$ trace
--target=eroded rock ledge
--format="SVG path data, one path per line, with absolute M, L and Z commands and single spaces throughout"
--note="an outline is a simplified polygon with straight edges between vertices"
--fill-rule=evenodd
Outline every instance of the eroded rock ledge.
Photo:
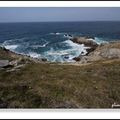
M 88 54 L 88 56 L 82 56 L 81 59 L 81 63 L 91 62 L 103 60 L 116 59 L 120 59 L 120 42 L 110 42 L 110 43 L 98 46 L 94 51 Z
M 94 40 L 86 38 L 87 37 L 76 37 L 72 39 L 70 39 L 74 42 L 78 44 L 83 44 L 87 47 L 91 47 L 86 51 L 89 52 L 85 55 L 84 56 L 82 55 L 79 56 L 74 58 L 74 60 L 79 61 L 81 63 L 85 63 L 97 61 L 101 60 L 114 59 L 120 59 L 120 41 L 113 42 L 101 44 L 99 45 L 95 42 L 94 41 Z
M 87 47 L 88 47 L 87 51 L 87 55 L 91 52 L 95 50 L 98 46 L 98 45 L 94 40 L 94 38 L 84 37 L 75 37 L 70 40 L 73 42 L 79 44 L 83 44 Z
M 24 67 L 26 64 L 37 63 L 47 62 L 47 60 L 48 59 L 44 58 L 39 59 L 30 57 L 30 56 L 18 54 L 11 51 L 3 47 L 0 47 L 0 69 L 4 69 L 5 68 L 6 70 L 6 67 L 8 71 L 12 71 L 19 70 L 19 68 Z

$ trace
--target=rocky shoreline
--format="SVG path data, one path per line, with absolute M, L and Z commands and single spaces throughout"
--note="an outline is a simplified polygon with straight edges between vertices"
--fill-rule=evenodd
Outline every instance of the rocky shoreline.
M 46 63 L 47 61 L 47 59 L 43 58 L 39 59 L 30 57 L 30 56 L 19 54 L 11 51 L 3 47 L 0 47 L 0 69 L 4 69 L 7 68 L 9 72 L 10 71 L 14 71 L 17 70 L 27 64 L 36 63 Z
M 90 47 L 87 50 L 87 54 L 85 55 L 79 55 L 78 57 L 72 58 L 76 61 L 79 61 L 81 63 L 85 63 L 97 61 L 101 60 L 114 59 L 120 59 L 120 41 L 113 42 L 101 44 L 99 46 L 92 37 L 92 40 L 91 38 L 83 37 L 76 37 L 71 39 L 74 43 L 80 44 L 84 44 L 86 47 Z
M 0 47 L 0 108 L 114 108 L 120 103 L 120 99 L 119 95 L 120 91 L 120 51 L 120 42 L 118 41 L 116 42 L 111 42 L 107 44 L 96 45 L 97 47 L 92 51 L 88 54 L 83 56 L 78 56 L 80 57 L 80 61 L 72 63 L 50 63 L 45 60 L 32 58 L 28 56 L 15 53 L 8 50 Z M 90 44 L 91 46 L 91 41 Z
M 73 60 L 74 60 L 80 64 L 82 64 L 98 61 L 103 60 L 116 59 L 120 59 L 120 41 L 113 42 L 101 44 L 99 45 L 95 42 L 94 38 L 84 37 L 75 37 L 70 39 L 71 41 L 77 44 L 84 44 L 86 48 L 87 47 L 88 47 L 87 52 L 87 54 L 85 55 L 80 55 L 77 57 L 73 58 Z M 45 62 L 49 63 L 46 58 L 43 58 L 39 59 L 30 57 L 30 56 L 18 54 L 11 51 L 3 47 L 0 47 L 1 54 L 0 58 L 1 56 L 3 57 L 3 54 L 6 54 L 8 57 L 7 59 L 3 58 L 3 59 L 1 58 L 0 63 L 0 68 L 4 68 L 8 66 L 15 66 L 15 67 L 22 63 L 22 64 L 24 63 L 25 64 L 33 62 L 36 63 L 47 63 Z M 11 58 L 14 60 L 9 59 L 9 56 Z

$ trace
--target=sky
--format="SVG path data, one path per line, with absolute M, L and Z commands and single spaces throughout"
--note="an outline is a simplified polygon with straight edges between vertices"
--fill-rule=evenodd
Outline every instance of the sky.
M 64 8 L 58 7 L 51 8 L 45 7 L 31 7 L 27 8 L 23 7 L 24 8 L 16 7 L 12 8 L 4 7 L 5 8 L 0 8 L 0 22 L 44 22 L 65 21 L 120 21 L 120 8 L 112 8 L 114 7 L 108 8 L 92 8 L 68 7 Z

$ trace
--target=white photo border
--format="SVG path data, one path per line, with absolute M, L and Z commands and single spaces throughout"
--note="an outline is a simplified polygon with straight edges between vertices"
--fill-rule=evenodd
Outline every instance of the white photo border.
M 0 109 L 0 119 L 119 119 L 120 117 L 120 110 L 118 109 Z M 0 1 L 0 7 L 120 7 L 120 1 Z

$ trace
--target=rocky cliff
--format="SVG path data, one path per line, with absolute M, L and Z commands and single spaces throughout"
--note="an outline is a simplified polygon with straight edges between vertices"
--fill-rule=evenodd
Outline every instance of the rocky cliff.
M 86 37 L 76 37 L 72 39 L 72 41 L 78 44 L 83 44 L 88 47 L 89 47 L 87 51 L 88 52 L 87 54 L 83 56 L 81 55 L 75 58 L 74 59 L 74 60 L 79 61 L 81 62 L 79 63 L 84 63 L 97 61 L 104 60 L 116 59 L 120 59 L 120 41 L 113 42 L 101 44 L 99 46 L 95 41 L 87 39 Z

